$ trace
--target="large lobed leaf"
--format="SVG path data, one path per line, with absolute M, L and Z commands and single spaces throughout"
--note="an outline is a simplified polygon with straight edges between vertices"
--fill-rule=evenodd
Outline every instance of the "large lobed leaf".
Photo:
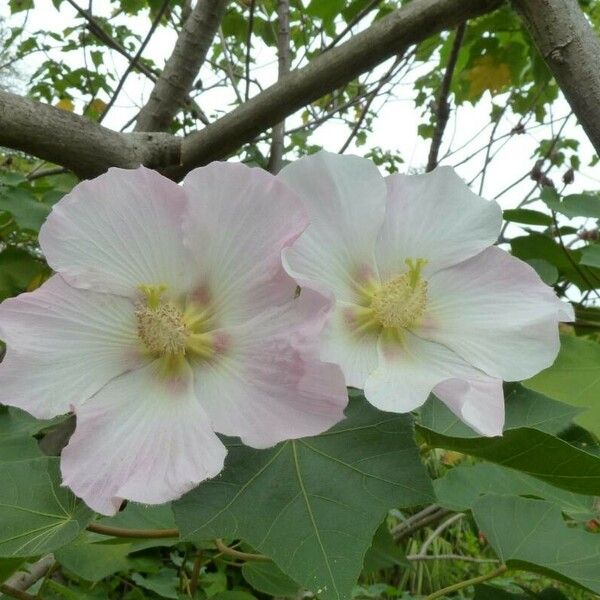
M 176 521 L 184 537 L 198 539 L 214 537 L 241 538 L 272 558 L 281 570 L 324 600 L 348 598 L 363 566 L 363 558 L 372 541 L 374 534 L 390 507 L 413 505 L 432 501 L 432 488 L 414 443 L 411 416 L 380 413 L 359 397 L 354 397 L 347 410 L 347 419 L 321 436 L 286 442 L 267 450 L 255 450 L 230 442 L 226 468 L 220 476 L 200 486 L 174 504 Z
M 556 486 L 576 493 L 588 495 L 600 495 L 600 457 L 575 447 L 552 434 L 564 430 L 579 411 L 575 408 L 550 399 L 518 385 L 510 384 L 506 389 L 506 423 L 503 437 L 485 438 L 479 437 L 464 425 L 437 399 L 432 399 L 421 412 L 419 431 L 429 445 L 457 451 L 484 459 L 528 474 Z
M 510 496 L 486 495 L 477 501 L 473 508 L 473 513 L 478 525 L 501 560 L 510 567 L 521 568 L 577 584 L 600 594 L 600 536 L 568 527 L 563 519 L 559 508 L 553 504 L 542 500 L 529 499 Z

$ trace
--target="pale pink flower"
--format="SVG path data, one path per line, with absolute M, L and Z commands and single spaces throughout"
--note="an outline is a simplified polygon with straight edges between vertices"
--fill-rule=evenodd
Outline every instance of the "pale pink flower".
M 105 514 L 115 513 L 124 498 L 151 504 L 171 500 L 221 471 L 227 450 L 214 432 L 240 437 L 249 446 L 264 448 L 283 440 L 321 433 L 342 418 L 347 396 L 340 368 L 318 360 L 318 338 L 332 301 L 308 289 L 297 295 L 297 284 L 282 268 L 280 252 L 304 230 L 307 220 L 298 198 L 282 182 L 265 172 L 238 164 L 215 163 L 190 173 L 181 187 L 150 169 L 112 169 L 94 180 L 82 182 L 56 205 L 40 233 L 41 248 L 56 274 L 36 291 L 5 301 L 0 308 L 0 336 L 7 342 L 8 353 L 0 368 L 0 402 L 21 408 L 43 419 L 74 410 L 77 418 L 76 430 L 62 454 L 62 480 L 93 509 Z
M 279 177 L 303 197 L 312 223 L 294 244 L 283 252 L 288 272 L 304 285 L 334 292 L 337 303 L 323 340 L 322 359 L 340 364 L 348 385 L 363 389 L 369 402 L 385 411 L 408 412 L 422 405 L 432 392 L 474 429 L 486 435 L 501 435 L 504 418 L 503 380 L 519 380 L 530 377 L 553 362 L 559 349 L 558 321 L 574 319 L 572 307 L 561 302 L 530 266 L 492 245 L 498 237 L 502 219 L 500 207 L 473 194 L 451 168 L 440 167 L 428 175 L 393 175 L 384 179 L 370 160 L 321 152 L 286 166 Z

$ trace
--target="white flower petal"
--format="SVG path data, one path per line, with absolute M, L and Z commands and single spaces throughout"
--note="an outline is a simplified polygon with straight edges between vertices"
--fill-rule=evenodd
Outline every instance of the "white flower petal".
M 219 309 L 219 326 L 231 326 L 248 320 L 265 309 L 292 299 L 297 285 L 283 270 L 280 252 L 298 237 L 308 222 L 298 196 L 274 176 L 262 170 L 235 163 L 215 162 L 207 166 L 191 171 L 184 180 L 184 188 L 190 200 L 190 215 L 184 227 L 186 244 L 197 261 L 199 277 L 194 283 L 206 293 Z
M 452 351 L 441 345 L 424 340 L 406 331 L 402 334 L 402 341 L 390 340 L 382 335 L 379 341 L 379 365 L 368 378 L 364 389 L 367 400 L 376 407 L 384 411 L 405 413 L 415 409 L 424 404 L 432 390 L 440 383 L 449 379 L 482 380 L 489 379 L 485 375 L 469 365 Z
M 450 167 L 439 167 L 430 173 L 419 175 L 393 174 L 386 179 L 388 191 L 385 220 L 377 245 L 377 262 L 382 281 L 390 280 L 407 269 L 404 260 L 422 258 L 429 261 L 423 270 L 426 275 L 460 262 L 478 253 L 495 242 L 500 232 L 502 221 L 502 211 L 497 203 L 485 200 L 473 193 Z
M 166 285 L 174 294 L 187 289 L 186 273 L 187 257 L 182 241 L 181 226 L 187 204 L 185 194 L 180 186 L 150 169 L 140 167 L 134 170 L 112 168 L 106 173 L 92 180 L 81 182 L 55 206 L 39 233 L 40 244 L 50 266 L 64 277 L 67 282 L 76 287 L 128 296 L 137 296 L 139 285 Z
M 112 381 L 93 398 L 76 411 L 77 421 L 75 432 L 62 454 L 61 468 L 64 482 L 95 511 L 109 515 L 117 511 L 123 499 L 149 504 L 159 504 L 176 499 L 206 479 L 217 475 L 222 469 L 227 450 L 212 430 L 209 420 L 194 393 L 192 372 L 188 365 L 176 380 L 159 375 L 160 360 L 146 366 L 124 375 Z
M 271 309 L 252 321 L 223 332 L 225 353 L 212 362 L 196 365 L 195 378 L 196 392 L 204 408 L 210 416 L 216 431 L 227 435 L 238 436 L 248 445 L 259 448 L 269 447 L 283 440 L 315 435 L 326 430 L 342 419 L 347 400 L 347 394 L 342 373 L 337 366 L 319 361 L 318 355 L 318 336 L 331 303 L 318 293 L 305 288 L 297 300 L 284 307 Z
M 68 285 L 57 274 L 35 291 L 6 300 L 0 307 L 0 336 L 7 344 L 7 354 L 0 367 L 0 403 L 17 406 L 40 418 L 48 418 L 68 412 L 72 406 L 78 406 L 94 394 L 111 379 L 142 363 L 133 303 L 126 298 L 77 289 Z
M 428 283 L 428 302 L 424 324 L 415 332 L 420 336 L 444 344 L 470 363 L 491 376 L 510 381 L 526 379 L 552 364 L 559 350 L 558 320 L 569 315 L 568 305 L 561 302 L 550 287 L 546 286 L 530 266 L 494 246 L 460 264 L 432 275 Z
M 309 213 L 310 225 L 295 244 L 284 253 L 284 262 L 289 273 L 301 282 L 334 292 L 338 301 L 357 302 L 357 293 L 353 282 L 377 276 L 374 264 L 375 241 L 384 216 L 386 190 L 384 180 L 375 166 L 371 161 L 354 156 L 342 156 L 322 151 L 287 165 L 278 176 L 300 195 Z
M 449 379 L 439 384 L 433 389 L 433 393 L 441 400 L 464 422 L 477 432 L 485 436 L 498 436 L 502 435 L 505 414 L 504 395 L 501 380 L 493 378 L 484 378 L 476 380 Z
M 354 316 L 360 307 L 349 303 L 338 302 L 329 320 L 326 325 L 322 336 L 321 359 L 335 364 L 339 364 L 344 374 L 347 385 L 362 389 L 370 373 L 376 368 L 378 363 L 377 334 L 371 331 L 357 331 L 354 325 Z

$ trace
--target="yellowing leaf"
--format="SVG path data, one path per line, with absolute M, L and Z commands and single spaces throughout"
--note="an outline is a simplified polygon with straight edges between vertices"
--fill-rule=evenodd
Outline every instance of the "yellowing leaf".
M 106 107 L 106 103 L 100 99 L 93 99 L 89 104 L 87 108 L 87 112 L 95 114 L 102 114 Z
M 507 64 L 496 62 L 493 56 L 487 55 L 478 58 L 474 60 L 474 66 L 464 72 L 464 78 L 470 82 L 468 96 L 471 99 L 479 97 L 484 92 L 488 90 L 493 93 L 497 93 L 510 84 L 511 82 L 510 70 Z
M 75 107 L 72 101 L 68 99 L 64 98 L 63 97 L 55 106 L 58 108 L 69 112 L 73 112 Z

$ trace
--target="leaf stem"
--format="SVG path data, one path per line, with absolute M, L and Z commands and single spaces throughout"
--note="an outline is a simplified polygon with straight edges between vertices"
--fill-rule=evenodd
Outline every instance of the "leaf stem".
M 222 539 L 216 538 L 214 541 L 215 545 L 220 552 L 225 555 L 242 560 L 247 561 L 266 561 L 271 559 L 264 555 L 258 554 L 254 554 L 242 552 L 228 546 L 224 543 Z
M 148 538 L 152 539 L 159 538 L 170 538 L 179 537 L 180 534 L 178 529 L 134 529 L 114 527 L 95 522 L 92 522 L 87 527 L 88 531 L 104 535 L 116 537 L 137 538 Z
M 490 573 L 473 578 L 447 587 L 437 591 L 425 598 L 425 600 L 434 600 L 461 589 L 487 581 L 497 577 L 505 573 L 508 569 L 506 565 L 502 564 L 502 565 Z

